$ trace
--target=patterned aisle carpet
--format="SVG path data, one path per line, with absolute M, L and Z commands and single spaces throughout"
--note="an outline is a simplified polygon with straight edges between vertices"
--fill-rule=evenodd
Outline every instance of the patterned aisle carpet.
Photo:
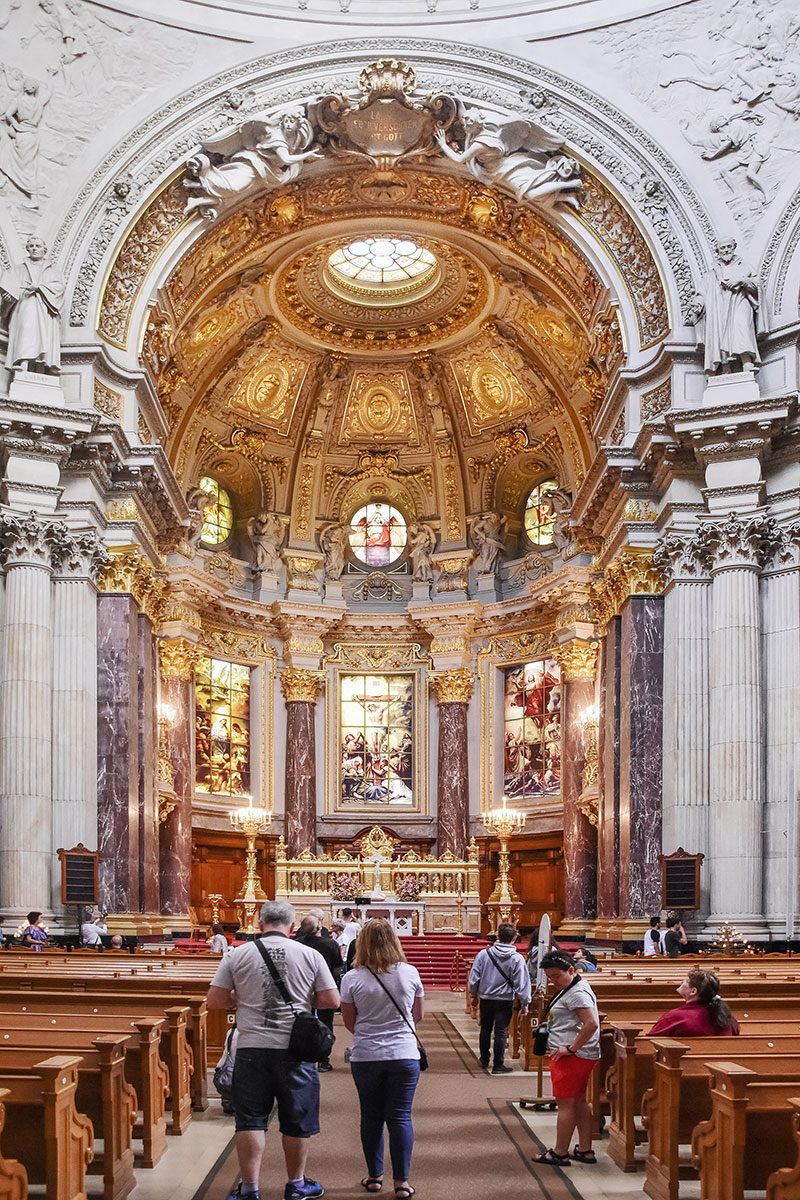
M 502 1200 L 524 1196 L 525 1200 L 580 1200 L 581 1193 L 565 1171 L 533 1165 L 530 1158 L 544 1148 L 513 1107 L 513 1102 L 531 1090 L 519 1075 L 494 1078 L 483 1073 L 472 1050 L 443 1012 L 432 1012 L 419 1030 L 428 1053 L 431 1068 L 422 1075 L 413 1110 L 415 1145 L 410 1178 L 420 1200 Z M 322 1180 L 326 1195 L 334 1200 L 367 1195 L 358 1184 L 365 1172 L 359 1141 L 359 1114 L 355 1087 L 341 1056 L 349 1038 L 337 1021 L 337 1042 L 334 1053 L 334 1071 L 322 1077 L 321 1135 L 313 1139 L 307 1169 L 311 1177 Z M 236 1154 L 231 1141 L 195 1196 L 195 1200 L 224 1200 L 238 1179 Z M 285 1177 L 278 1133 L 276 1127 L 269 1132 L 261 1179 L 263 1200 L 281 1200 Z M 393 1197 L 387 1145 L 384 1196 Z

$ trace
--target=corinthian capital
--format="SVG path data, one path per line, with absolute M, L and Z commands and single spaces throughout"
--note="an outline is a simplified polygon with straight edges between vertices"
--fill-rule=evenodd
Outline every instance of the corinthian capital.
M 40 519 L 34 511 L 24 516 L 15 516 L 8 514 L 0 515 L 0 558 L 5 568 L 23 565 L 50 568 L 53 548 L 68 532 L 67 527 L 61 523 Z
M 732 512 L 724 522 L 703 522 L 700 535 L 712 553 L 714 570 L 737 568 L 759 568 L 772 556 L 781 543 L 780 532 L 775 519 L 759 516 L 741 518 Z
M 596 668 L 599 646 L 597 641 L 590 642 L 580 639 L 574 639 L 554 650 L 553 655 L 561 664 L 563 678 L 565 682 L 580 679 L 594 679 L 596 674 Z
M 94 530 L 77 533 L 70 532 L 62 525 L 55 532 L 52 547 L 52 555 L 53 567 L 58 574 L 65 576 L 74 576 L 95 579 L 99 573 L 109 562 L 109 553 Z
M 471 671 L 465 668 L 429 672 L 429 678 L 438 704 L 453 703 L 468 703 L 472 695 L 474 684 L 474 678 Z
M 191 681 L 197 660 L 203 655 L 203 651 L 196 645 L 183 638 L 171 640 L 163 640 L 159 642 L 160 674 L 166 678 L 172 677 Z
M 282 672 L 280 677 L 281 689 L 287 703 L 299 701 L 315 704 L 324 682 L 324 675 L 320 672 L 308 669 L 289 667 Z
M 710 547 L 701 532 L 682 534 L 670 532 L 663 535 L 659 542 L 653 555 L 653 561 L 662 572 L 668 582 L 680 579 L 694 579 L 707 575 L 712 563 L 713 555 Z

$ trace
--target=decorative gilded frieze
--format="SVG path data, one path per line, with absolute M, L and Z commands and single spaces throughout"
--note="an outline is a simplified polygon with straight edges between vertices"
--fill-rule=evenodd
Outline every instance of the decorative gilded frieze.
M 311 508 L 315 470 L 314 462 L 305 462 L 302 468 L 297 489 L 297 498 L 295 506 L 295 528 L 296 536 L 301 540 L 308 540 L 310 535 Z M 305 573 L 301 569 L 297 574 L 302 575 Z M 294 586 L 304 586 L 298 583 Z M 302 561 L 298 559 L 298 564 Z
M 434 656 L 450 654 L 465 654 L 469 648 L 469 644 L 467 638 L 462 635 L 452 635 L 448 636 L 434 637 L 431 642 L 431 652 Z
M 368 670 L 382 671 L 395 670 L 427 662 L 427 657 L 423 654 L 419 643 L 364 644 L 356 643 L 334 643 L 332 653 L 327 660 L 329 664 L 336 664 L 355 670 Z
M 322 560 L 318 558 L 284 553 L 284 560 L 287 567 L 289 588 L 315 592 L 319 591 L 319 580 L 317 574 L 322 565 Z
M 671 408 L 671 380 L 667 379 L 655 388 L 642 394 L 640 404 L 641 422 L 651 422 L 656 420 Z
M 160 674 L 166 678 L 174 678 L 189 680 L 193 678 L 195 664 L 203 654 L 202 649 L 195 644 L 183 638 L 171 640 L 163 640 L 159 642 Z
M 474 687 L 474 677 L 472 671 L 463 668 L 440 671 L 431 671 L 428 676 L 438 704 L 460 703 L 465 704 L 469 702 L 472 696 Z
M 557 659 L 561 665 L 563 679 L 567 682 L 574 680 L 595 678 L 599 645 L 598 641 L 587 641 L 580 639 L 576 639 L 557 648 L 553 652 L 553 657 Z
M 299 633 L 296 632 L 291 634 L 286 644 L 286 649 L 289 653 L 321 656 L 324 651 L 324 644 L 321 638 L 315 635 Z
M 324 684 L 324 673 L 307 669 L 288 667 L 283 670 L 280 676 L 280 681 L 282 693 L 287 703 L 300 702 L 315 704 Z
M 436 588 L 437 594 L 452 591 L 466 591 L 468 586 L 468 572 L 473 555 L 470 551 L 469 556 L 449 557 L 439 559 L 433 558 L 434 565 L 437 571 Z
M 139 510 L 136 501 L 133 497 L 125 497 L 127 498 L 109 501 L 106 506 L 105 513 L 106 519 L 110 521 L 129 522 L 139 520 Z
M 208 655 L 245 663 L 258 663 L 269 661 L 274 665 L 278 655 L 265 636 L 226 626 L 217 626 L 204 621 L 199 644 Z
M 485 648 L 479 651 L 479 658 L 503 662 L 526 661 L 552 655 L 554 641 L 552 633 L 537 634 L 528 630 L 517 633 L 492 637 Z
M 94 409 L 110 419 L 118 421 L 122 419 L 124 400 L 123 395 L 96 379 L 94 383 L 94 396 L 93 405 Z

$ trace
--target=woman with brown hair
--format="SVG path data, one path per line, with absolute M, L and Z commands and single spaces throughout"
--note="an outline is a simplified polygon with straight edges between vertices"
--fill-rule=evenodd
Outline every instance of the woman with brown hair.
M 358 934 L 352 970 L 343 977 L 341 988 L 341 1009 L 345 1027 L 354 1035 L 350 1056 L 351 1071 L 359 1096 L 361 1115 L 361 1138 L 368 1174 L 360 1183 L 367 1192 L 378 1193 L 382 1187 L 384 1144 L 384 1126 L 388 1128 L 395 1197 L 406 1200 L 416 1193 L 407 1180 L 413 1143 L 411 1109 L 420 1071 L 420 1052 L 414 1027 L 423 1017 L 423 989 L 417 968 L 408 964 L 396 934 L 386 920 L 370 918 Z
M 721 998 L 719 977 L 711 970 L 692 969 L 677 990 L 684 1001 L 682 1005 L 663 1014 L 649 1031 L 649 1036 L 694 1036 L 739 1035 L 740 1028 L 729 1007 Z

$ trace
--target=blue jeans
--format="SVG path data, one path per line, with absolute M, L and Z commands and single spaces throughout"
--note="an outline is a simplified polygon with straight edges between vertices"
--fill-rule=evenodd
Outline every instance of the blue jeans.
M 372 1177 L 380 1177 L 383 1173 L 384 1141 L 384 1124 L 388 1128 L 390 1154 L 394 1179 L 405 1182 L 408 1178 L 413 1141 L 413 1129 L 411 1119 L 411 1107 L 420 1072 L 418 1059 L 351 1062 L 351 1070 L 359 1096 L 361 1115 L 360 1133 L 368 1174 Z

